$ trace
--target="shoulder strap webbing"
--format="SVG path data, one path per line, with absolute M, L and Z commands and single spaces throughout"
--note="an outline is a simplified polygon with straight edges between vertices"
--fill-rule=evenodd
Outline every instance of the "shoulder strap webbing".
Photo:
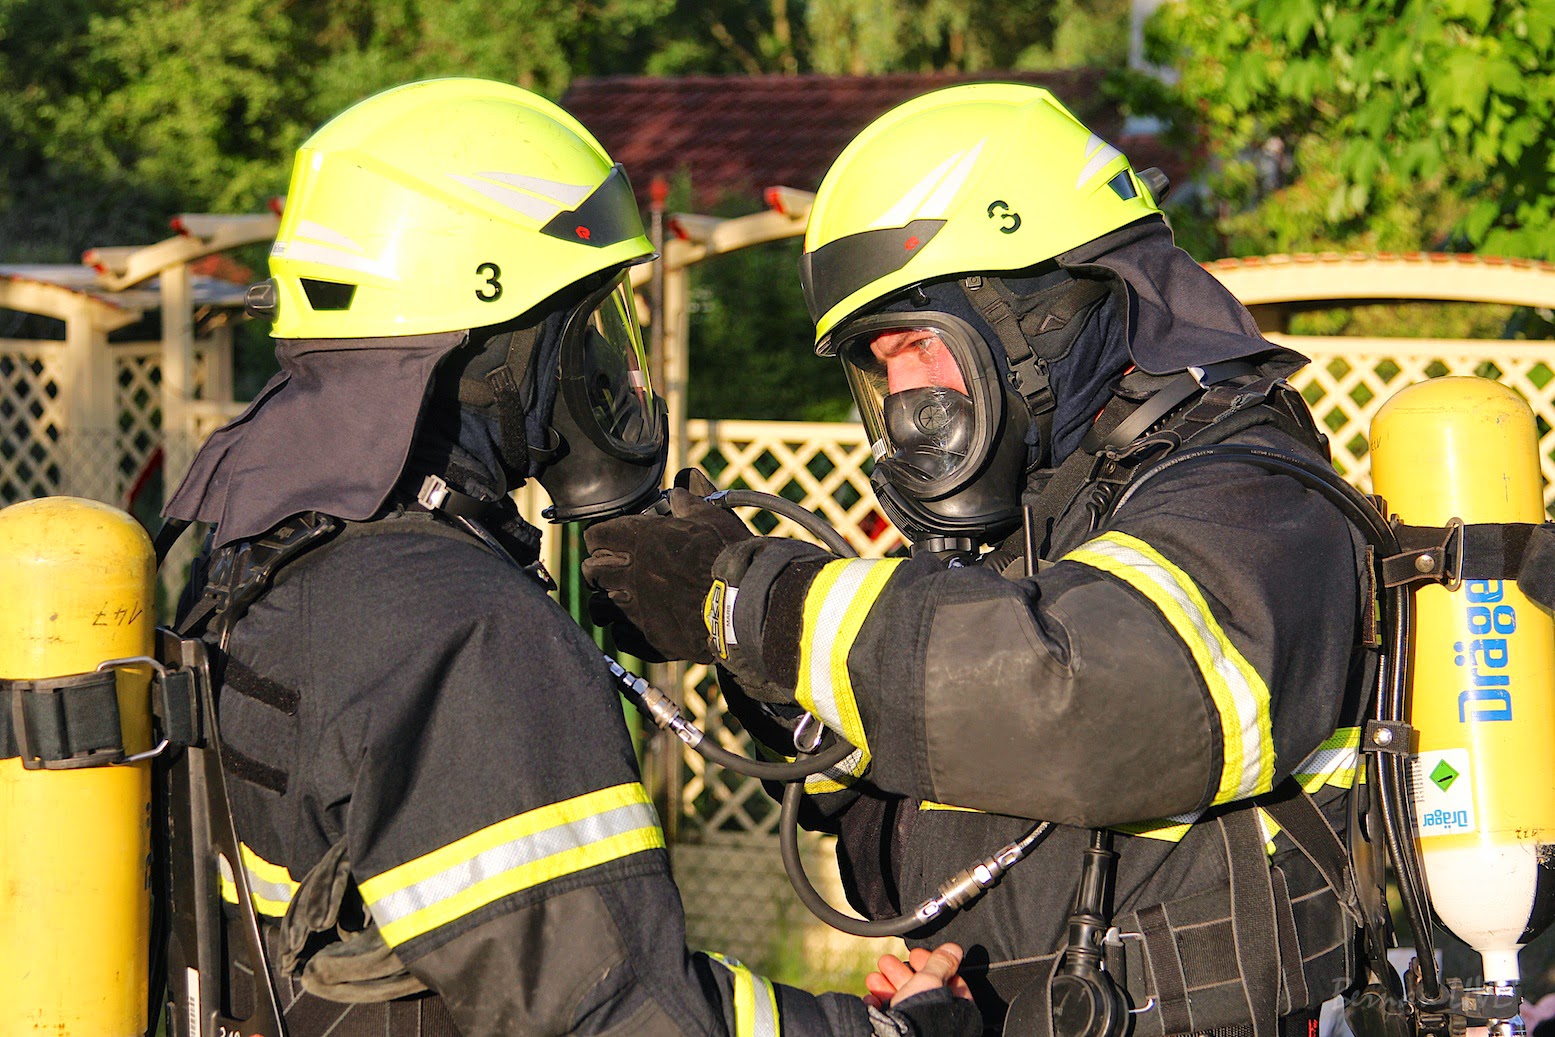
M 1183 371 L 1141 403 L 1114 396 L 1099 415 L 1086 442 L 1062 461 L 1027 505 L 1039 529 L 1050 526 L 1074 507 L 1083 489 L 1102 478 L 1125 485 L 1146 461 L 1158 460 L 1183 444 L 1208 440 L 1212 436 L 1227 437 L 1255 424 L 1274 423 L 1301 439 L 1311 440 L 1282 407 L 1264 406 L 1272 394 L 1282 391 L 1282 382 L 1265 378 L 1243 386 L 1215 384 L 1203 388 L 1193 372 Z M 1236 378 L 1252 370 L 1245 364 L 1229 362 L 1204 371 L 1205 378 Z M 998 549 L 1014 558 L 1024 550 L 1022 530 L 1017 532 Z M 1183 411 L 1158 430 L 1149 430 L 1175 409 Z
M 234 624 L 270 584 L 280 569 L 302 554 L 333 537 L 342 528 L 339 520 L 319 512 L 307 512 L 293 517 L 257 539 L 228 545 L 211 556 L 203 595 L 177 625 L 177 633 L 184 637 L 198 635 L 212 619 L 219 617 L 226 625 Z
M 1149 972 L 1154 981 L 1154 994 L 1161 1032 L 1167 1034 L 1189 1033 L 1194 1029 L 1184 967 L 1165 905 L 1158 904 L 1139 910 L 1136 916 L 1149 966 Z
M 172 548 L 192 523 L 186 520 L 169 518 L 165 520 L 155 536 L 153 543 L 155 556 L 159 566 L 166 558 Z
M 1311 797 L 1293 779 L 1286 779 L 1270 798 L 1259 800 L 1259 804 L 1280 826 L 1283 832 L 1319 872 L 1346 912 L 1361 925 L 1361 916 L 1349 872 L 1349 855 L 1343 844 Z

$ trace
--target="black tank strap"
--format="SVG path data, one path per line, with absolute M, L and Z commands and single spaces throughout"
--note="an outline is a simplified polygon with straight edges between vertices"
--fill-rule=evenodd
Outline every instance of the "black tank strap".
M 111 670 L 32 680 L 0 679 L 0 759 L 20 758 L 24 768 L 58 770 L 103 766 L 122 762 L 126 756 L 118 706 L 116 673 Z
M 1154 981 L 1154 995 L 1162 1034 L 1187 1033 L 1194 1029 L 1187 990 L 1186 974 L 1165 905 L 1157 904 L 1139 911 L 1136 916 L 1149 966 L 1148 970 Z
M 103 670 L 41 679 L 0 679 L 0 759 L 20 758 L 25 769 L 61 770 L 114 765 L 129 762 L 117 694 L 117 665 Z M 122 665 L 138 664 L 151 666 L 151 713 L 155 720 L 157 736 L 168 745 L 187 746 L 200 744 L 203 736 L 197 685 L 190 671 L 157 664 L 147 660 L 123 660 Z
M 1525 553 L 1541 524 L 1525 523 L 1467 524 L 1455 521 L 1442 528 L 1396 524 L 1394 529 L 1403 551 L 1383 559 L 1380 564 L 1384 585 L 1390 587 L 1424 581 L 1440 581 L 1455 586 L 1463 580 L 1502 580 L 1519 578 L 1523 572 Z

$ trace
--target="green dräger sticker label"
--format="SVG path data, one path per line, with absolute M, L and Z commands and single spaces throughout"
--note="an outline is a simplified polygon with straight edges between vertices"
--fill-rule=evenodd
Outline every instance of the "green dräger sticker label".
M 1455 748 L 1420 753 L 1413 765 L 1413 786 L 1418 834 L 1422 837 L 1468 833 L 1476 830 L 1471 759 L 1467 748 Z

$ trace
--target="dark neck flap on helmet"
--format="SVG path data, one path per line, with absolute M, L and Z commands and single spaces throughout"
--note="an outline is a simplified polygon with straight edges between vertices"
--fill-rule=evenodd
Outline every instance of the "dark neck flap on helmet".
M 1264 373 L 1285 376 L 1308 363 L 1304 356 L 1264 340 L 1251 314 L 1217 279 L 1174 244 L 1171 231 L 1161 216 L 1151 215 L 1058 256 L 1059 266 L 1080 276 L 1116 278 L 1128 287 L 1127 338 L 1134 363 L 1147 373 L 1162 375 L 1236 359 L 1253 359 Z
M 208 438 L 163 512 L 168 518 L 215 523 L 218 546 L 265 532 L 282 520 L 305 511 L 320 511 L 346 520 L 364 520 L 380 512 L 405 467 L 435 367 L 467 338 L 464 331 L 408 337 L 325 340 L 278 340 L 276 352 L 282 368 L 241 415 Z

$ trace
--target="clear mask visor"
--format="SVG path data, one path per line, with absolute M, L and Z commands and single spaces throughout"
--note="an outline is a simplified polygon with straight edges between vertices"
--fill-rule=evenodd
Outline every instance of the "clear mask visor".
M 624 272 L 619 278 L 580 307 L 567 329 L 560 366 L 562 400 L 581 430 L 600 448 L 627 461 L 651 457 L 662 448 L 661 404 L 652 389 L 632 291 Z
M 838 348 L 862 419 L 873 442 L 876 462 L 889 462 L 894 477 L 909 480 L 926 494 L 951 487 L 978 467 L 988 450 L 990 410 L 999 404 L 988 392 L 988 378 L 976 363 L 977 354 L 960 322 L 948 315 L 893 313 L 856 319 L 838 337 Z

